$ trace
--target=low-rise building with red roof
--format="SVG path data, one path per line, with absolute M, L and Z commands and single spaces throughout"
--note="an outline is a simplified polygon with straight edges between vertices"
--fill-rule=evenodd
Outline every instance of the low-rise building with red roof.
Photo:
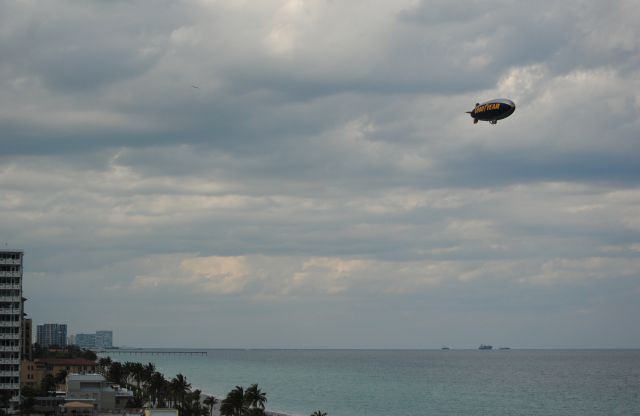
M 34 387 L 39 387 L 44 377 L 48 374 L 52 374 L 56 378 L 62 371 L 66 371 L 66 374 L 91 374 L 96 373 L 97 365 L 95 361 L 82 358 L 40 358 L 32 361 L 28 360 L 23 360 L 21 364 L 21 374 L 20 378 L 22 385 Z

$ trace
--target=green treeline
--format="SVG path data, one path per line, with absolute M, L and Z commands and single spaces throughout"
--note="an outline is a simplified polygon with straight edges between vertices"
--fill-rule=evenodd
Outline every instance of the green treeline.
M 97 355 L 93 351 L 81 348 L 74 345 L 69 345 L 58 349 L 53 346 L 49 348 L 43 348 L 36 342 L 33 346 L 33 359 L 52 358 L 63 358 L 67 359 L 72 358 L 81 358 L 93 361 L 97 361 Z
M 169 380 L 161 373 L 157 371 L 152 363 L 144 364 L 136 362 L 128 362 L 122 363 L 113 361 L 108 357 L 98 359 L 97 366 L 97 371 L 101 374 L 110 382 L 129 389 L 133 392 L 133 398 L 126 406 L 130 408 L 141 408 L 147 406 L 155 408 L 173 408 L 178 409 L 180 416 L 208 416 L 212 414 L 213 407 L 217 402 L 216 397 L 201 397 L 201 391 L 197 389 L 193 390 L 184 375 L 180 374 Z

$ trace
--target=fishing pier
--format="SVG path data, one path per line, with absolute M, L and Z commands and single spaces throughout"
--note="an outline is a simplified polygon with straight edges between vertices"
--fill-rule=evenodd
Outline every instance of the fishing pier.
M 97 354 L 113 355 L 117 354 L 138 355 L 191 355 L 206 356 L 208 351 L 204 350 L 191 350 L 169 349 L 165 350 L 147 349 L 121 349 L 104 349 L 96 351 Z

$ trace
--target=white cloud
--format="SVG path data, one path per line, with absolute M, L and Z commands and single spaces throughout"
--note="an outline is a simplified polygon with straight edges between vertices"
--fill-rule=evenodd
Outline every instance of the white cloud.
M 309 287 L 331 295 L 342 293 L 355 284 L 354 280 L 362 279 L 361 272 L 365 271 L 371 271 L 371 263 L 361 260 L 345 260 L 338 258 L 311 258 L 303 263 L 300 271 L 296 272 L 291 279 L 291 287 L 285 287 L 283 292 L 288 293 L 303 290 Z
M 355 313 L 351 299 L 375 299 L 376 307 L 393 311 L 406 301 L 422 316 L 434 301 L 459 303 L 515 298 L 531 288 L 531 304 L 583 287 L 570 309 L 599 310 L 582 302 L 596 292 L 612 305 L 626 302 L 622 288 L 636 277 L 640 221 L 639 169 L 640 97 L 638 15 L 634 1 L 525 4 L 513 1 L 455 3 L 443 1 L 210 1 L 166 2 L 162 8 L 139 2 L 13 2 L 0 5 L 0 194 L 0 238 L 25 248 L 30 270 L 47 275 L 28 289 L 42 315 L 57 295 L 66 299 L 65 286 L 79 296 L 105 287 L 113 304 L 133 292 L 137 306 L 160 300 L 169 308 L 195 298 L 218 313 L 233 315 L 226 299 L 247 310 L 263 300 L 291 312 L 298 302 L 326 301 Z M 516 113 L 496 126 L 472 124 L 466 112 L 475 102 L 501 95 L 516 100 Z M 132 306 L 123 305 L 129 317 L 142 314 Z M 205 302 L 217 296 L 214 307 Z
M 130 288 L 147 290 L 155 288 L 175 288 L 181 292 L 185 290 L 192 293 L 224 295 L 238 293 L 242 291 L 250 278 L 249 271 L 245 258 L 238 256 L 232 257 L 212 256 L 204 257 L 175 254 L 163 256 L 151 256 L 135 262 L 142 273 L 135 276 L 131 283 Z
M 555 259 L 548 261 L 541 265 L 539 274 L 534 275 L 526 278 L 526 280 L 532 283 L 551 284 L 565 284 L 575 281 L 580 281 L 598 279 L 631 278 L 637 278 L 640 270 L 640 260 L 634 259 L 597 257 L 590 257 L 578 259 Z
M 180 267 L 188 274 L 187 281 L 192 284 L 196 285 L 198 289 L 211 293 L 236 293 L 242 290 L 246 284 L 249 276 L 249 271 L 246 261 L 243 257 L 227 257 L 214 256 L 191 259 L 187 259 L 183 260 Z

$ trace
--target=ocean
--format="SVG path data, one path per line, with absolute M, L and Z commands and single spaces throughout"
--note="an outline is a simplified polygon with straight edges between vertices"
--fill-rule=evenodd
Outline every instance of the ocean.
M 587 416 L 640 415 L 640 350 L 342 350 L 208 349 L 206 355 L 154 354 L 171 351 L 154 349 L 106 354 L 116 361 L 152 362 L 168 379 L 181 372 L 193 386 L 222 399 L 236 384 L 245 387 L 255 383 L 268 395 L 267 410 L 282 412 L 294 416 L 306 416 L 317 410 L 327 411 L 328 416 L 518 416 Z

